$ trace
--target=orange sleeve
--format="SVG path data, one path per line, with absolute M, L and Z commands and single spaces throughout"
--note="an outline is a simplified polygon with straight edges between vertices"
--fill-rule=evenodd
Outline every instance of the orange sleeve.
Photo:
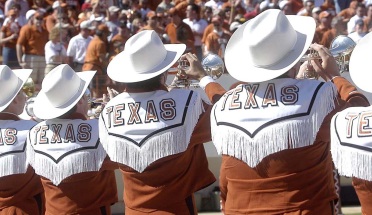
M 45 23 L 45 25 L 48 32 L 51 32 L 51 30 L 55 25 L 55 23 L 52 17 L 51 16 L 50 14 L 47 18 L 46 16 Z
M 209 99 L 213 104 L 217 102 L 223 95 L 226 91 L 221 85 L 215 82 L 213 82 L 206 85 L 205 92 Z
M 332 80 L 332 81 L 335 85 L 341 99 L 349 103 L 350 106 L 369 106 L 369 104 L 368 100 L 361 92 L 357 91 L 356 87 L 352 85 L 349 81 L 342 77 L 337 77 Z
M 20 31 L 19 38 L 18 36 L 17 44 L 22 45 L 22 46 L 25 45 L 28 39 L 27 36 L 27 25 L 26 25 L 22 27 Z
M 205 29 L 204 34 L 203 32 L 202 43 L 205 43 L 208 35 L 212 32 L 213 32 L 213 28 L 214 28 L 213 24 L 209 24 Z

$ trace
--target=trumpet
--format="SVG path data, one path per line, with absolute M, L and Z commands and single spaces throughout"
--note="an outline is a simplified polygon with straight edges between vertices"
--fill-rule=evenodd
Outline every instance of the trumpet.
M 348 71 L 349 61 L 352 52 L 356 44 L 350 37 L 343 35 L 339 35 L 333 39 L 329 48 L 329 50 L 331 54 L 334 58 L 339 67 L 340 73 L 346 72 Z M 309 61 L 309 65 L 311 60 L 321 60 L 321 58 L 317 52 L 311 49 L 309 49 L 309 54 L 303 56 L 300 61 L 301 62 Z M 305 78 L 312 78 L 318 74 L 310 74 L 306 75 L 305 73 Z
M 25 93 L 27 97 L 32 97 L 34 95 L 35 91 L 35 85 L 33 79 L 29 77 L 26 81 L 22 88 L 23 92 Z
M 215 80 L 221 77 L 224 72 L 225 68 L 223 59 L 222 58 L 215 54 L 211 53 L 208 53 L 203 59 L 201 63 L 203 67 L 207 74 Z M 183 73 L 189 69 L 189 65 L 187 60 L 179 60 L 178 63 L 177 72 L 176 77 L 177 75 L 178 80 L 174 81 L 171 85 L 168 85 L 172 87 L 183 88 L 190 88 L 188 87 L 198 88 L 199 86 L 199 82 L 188 80 L 187 76 Z

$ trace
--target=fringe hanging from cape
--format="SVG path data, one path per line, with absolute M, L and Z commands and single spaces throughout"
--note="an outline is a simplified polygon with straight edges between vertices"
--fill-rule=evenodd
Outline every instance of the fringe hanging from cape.
M 251 138 L 243 132 L 232 127 L 224 126 L 217 126 L 215 120 L 211 120 L 212 140 L 217 150 L 218 154 L 222 154 L 232 156 L 245 162 L 251 167 L 255 167 L 259 163 L 267 156 L 274 153 L 287 149 L 303 147 L 311 145 L 315 140 L 318 131 L 326 115 L 330 113 L 335 107 L 335 102 L 337 91 L 333 83 L 328 83 L 327 81 L 319 91 L 317 97 L 314 102 L 313 109 L 308 116 L 281 121 L 267 127 L 262 130 L 253 138 Z
M 340 175 L 348 177 L 354 177 L 370 181 L 372 181 L 372 153 L 370 152 L 364 151 L 354 148 L 346 146 L 341 145 L 339 139 L 336 137 L 332 137 L 331 146 L 331 151 L 332 157 L 334 164 Z
M 106 152 L 100 144 L 97 149 L 91 150 L 78 151 L 68 155 L 61 160 L 57 163 L 56 163 L 48 157 L 44 155 L 35 152 L 32 146 L 28 145 L 27 148 L 27 157 L 30 164 L 35 170 L 36 174 L 40 175 L 47 178 L 52 181 L 53 184 L 57 186 L 66 178 L 75 174 L 82 173 L 82 172 L 99 171 L 106 156 Z
M 26 172 L 27 171 L 27 167 L 28 165 L 26 159 L 26 152 L 20 152 L 22 153 L 11 154 L 3 156 L 0 157 L 0 177 L 16 174 L 22 174 Z
M 99 122 L 99 130 L 101 142 L 111 160 L 128 166 L 139 172 L 143 172 L 150 164 L 161 158 L 183 152 L 186 150 L 190 142 L 191 136 L 200 116 L 204 112 L 199 93 L 193 93 L 197 95 L 189 104 L 189 112 L 191 107 L 191 114 L 187 114 L 184 124 L 181 126 L 164 131 L 150 138 L 140 147 L 125 139 L 108 134 L 108 132 L 101 119 Z

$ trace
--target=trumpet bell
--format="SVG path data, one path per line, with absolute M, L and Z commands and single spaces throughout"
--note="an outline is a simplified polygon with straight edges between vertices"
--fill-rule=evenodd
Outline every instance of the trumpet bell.
M 204 69 L 210 77 L 211 77 L 215 80 L 221 77 L 224 72 L 224 68 L 225 68 L 223 60 L 218 55 L 210 53 L 203 58 L 202 62 L 201 62 L 204 68 Z
M 356 43 L 349 37 L 344 35 L 340 35 L 338 36 L 332 40 L 330 47 L 330 51 L 334 57 L 339 67 L 341 73 L 349 71 L 349 62 L 351 54 L 356 45 Z
M 22 88 L 23 92 L 28 96 L 26 97 L 32 97 L 34 95 L 35 91 L 35 85 L 32 79 L 32 78 L 29 77 L 26 81 Z

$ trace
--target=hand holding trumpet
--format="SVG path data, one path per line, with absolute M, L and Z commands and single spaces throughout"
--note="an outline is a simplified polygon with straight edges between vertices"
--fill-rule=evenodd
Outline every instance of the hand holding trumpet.
M 306 74 L 310 72 L 314 72 L 320 76 L 326 81 L 332 80 L 335 76 L 340 76 L 339 68 L 334 58 L 328 49 L 322 45 L 320 45 L 315 43 L 311 45 L 310 44 L 310 48 L 317 52 L 319 56 L 319 58 L 313 58 L 309 57 L 309 60 L 305 62 L 301 65 L 300 70 L 297 76 L 297 78 L 306 78 Z

